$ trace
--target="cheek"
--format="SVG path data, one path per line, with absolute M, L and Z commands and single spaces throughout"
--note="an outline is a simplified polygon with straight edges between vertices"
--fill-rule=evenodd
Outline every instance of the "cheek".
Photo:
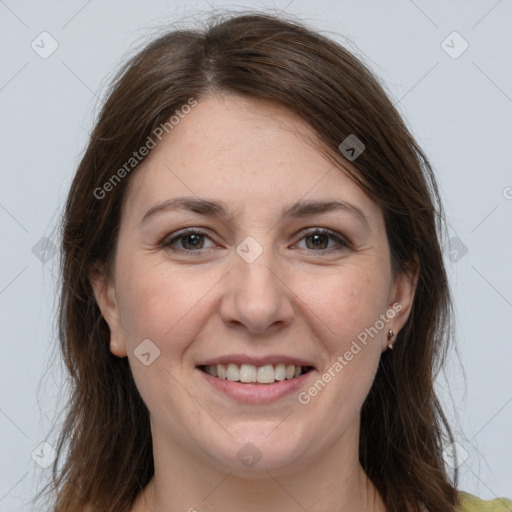
M 127 344 L 133 351 L 143 339 L 149 338 L 164 352 L 178 353 L 182 351 L 201 327 L 204 318 L 204 306 L 208 301 L 208 296 L 222 276 L 220 272 L 209 272 L 199 271 L 195 273 L 177 268 L 172 268 L 164 262 L 149 266 L 142 255 L 139 261 L 133 260 L 120 265 L 120 275 L 124 276 L 120 281 L 120 306 L 127 335 Z
M 302 285 L 302 293 L 298 294 L 305 306 L 304 313 L 311 319 L 310 324 L 316 325 L 318 330 L 318 336 L 329 353 L 337 353 L 344 352 L 357 337 L 376 324 L 381 314 L 385 313 L 387 305 L 387 283 L 383 276 L 366 268 L 344 268 L 330 275 L 317 280 L 314 284 L 311 280 Z
M 320 343 L 318 348 L 326 354 L 324 367 L 320 370 L 318 379 L 310 383 L 310 387 L 303 390 L 299 396 L 299 401 L 312 418 L 318 418 L 328 410 L 329 421 L 343 430 L 356 418 L 373 383 L 381 355 L 381 342 L 387 331 L 386 325 L 381 319 L 381 315 L 386 313 L 387 303 L 387 282 L 383 275 L 366 269 L 366 272 L 340 272 L 321 282 L 322 286 L 303 286 L 304 315 Z M 332 430 L 329 435 L 336 436 L 340 431 Z
M 165 423 L 174 425 L 178 429 L 183 428 L 179 418 L 162 408 L 162 403 L 176 404 L 186 404 L 190 398 L 183 387 L 183 367 L 187 366 L 188 357 L 187 352 L 208 318 L 208 299 L 213 296 L 215 285 L 223 275 L 218 272 L 188 272 L 181 269 L 172 269 L 168 263 L 162 262 L 152 265 L 142 255 L 139 261 L 119 262 L 119 277 L 120 303 L 125 331 L 128 356 L 136 385 L 142 397 L 152 414 L 166 416 Z M 150 353 L 149 364 L 145 365 L 137 355 L 142 353 L 138 348 L 148 338 L 157 348 L 156 350 L 150 343 L 144 351 Z M 199 414 L 192 406 L 189 414 Z

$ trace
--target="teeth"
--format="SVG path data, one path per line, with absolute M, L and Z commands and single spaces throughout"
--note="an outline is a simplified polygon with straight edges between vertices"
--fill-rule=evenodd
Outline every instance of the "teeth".
M 209 374 L 218 378 L 235 382 L 239 381 L 245 383 L 255 383 L 268 384 L 287 379 L 292 379 L 300 376 L 303 372 L 305 368 L 300 366 L 280 364 L 274 365 L 266 365 L 259 367 L 249 364 L 238 365 L 233 363 L 227 365 L 221 364 L 210 366 L 205 366 L 204 371 Z
M 252 383 L 257 382 L 257 370 L 255 366 L 253 365 L 246 364 L 242 364 L 240 368 L 240 381 L 246 383 Z
M 275 373 L 274 369 L 272 365 L 264 365 L 266 366 L 258 367 L 257 370 L 257 382 L 262 383 L 270 383 L 274 382 L 275 378 Z M 300 371 L 300 367 L 298 367 L 299 369 L 299 373 Z
M 280 381 L 285 380 L 286 376 L 286 365 L 282 364 L 278 364 L 275 368 L 275 380 Z
M 226 374 L 226 379 L 232 381 L 239 381 L 240 371 L 239 367 L 235 364 L 228 364 Z

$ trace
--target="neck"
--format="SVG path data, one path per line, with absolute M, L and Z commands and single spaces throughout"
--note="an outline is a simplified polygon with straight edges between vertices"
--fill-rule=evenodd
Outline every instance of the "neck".
M 293 512 L 301 510 L 312 512 L 386 512 L 382 499 L 360 465 L 358 458 L 358 428 L 353 432 L 348 432 L 322 456 L 309 463 L 302 463 L 294 469 L 294 464 L 282 469 L 255 473 L 249 477 L 216 467 L 204 459 L 193 458 L 179 446 L 162 438 L 154 431 L 153 442 L 155 458 L 155 472 L 152 480 L 138 498 L 131 512 L 169 512 L 173 511 L 210 512 L 221 510 L 225 512 L 259 512 L 263 510 L 271 512 Z

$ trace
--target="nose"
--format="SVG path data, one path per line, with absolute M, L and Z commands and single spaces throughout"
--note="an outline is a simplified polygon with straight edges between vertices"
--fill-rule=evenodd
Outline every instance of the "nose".
M 286 278 L 271 261 L 271 258 L 265 250 L 254 262 L 248 263 L 238 256 L 233 267 L 224 281 L 225 290 L 220 307 L 220 313 L 222 320 L 228 327 L 241 329 L 253 334 L 268 334 L 290 325 L 294 316 L 293 298 L 294 294 L 286 284 Z

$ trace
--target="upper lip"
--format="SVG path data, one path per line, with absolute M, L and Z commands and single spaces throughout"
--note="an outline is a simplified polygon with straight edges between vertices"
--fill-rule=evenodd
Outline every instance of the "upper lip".
M 306 367 L 315 367 L 313 363 L 310 361 L 293 356 L 277 354 L 273 354 L 262 356 L 250 356 L 246 354 L 232 354 L 219 356 L 201 362 L 196 366 L 213 366 L 219 364 L 227 364 L 231 363 L 240 365 L 243 364 L 250 364 L 258 367 L 268 365 L 273 365 L 282 364 Z

